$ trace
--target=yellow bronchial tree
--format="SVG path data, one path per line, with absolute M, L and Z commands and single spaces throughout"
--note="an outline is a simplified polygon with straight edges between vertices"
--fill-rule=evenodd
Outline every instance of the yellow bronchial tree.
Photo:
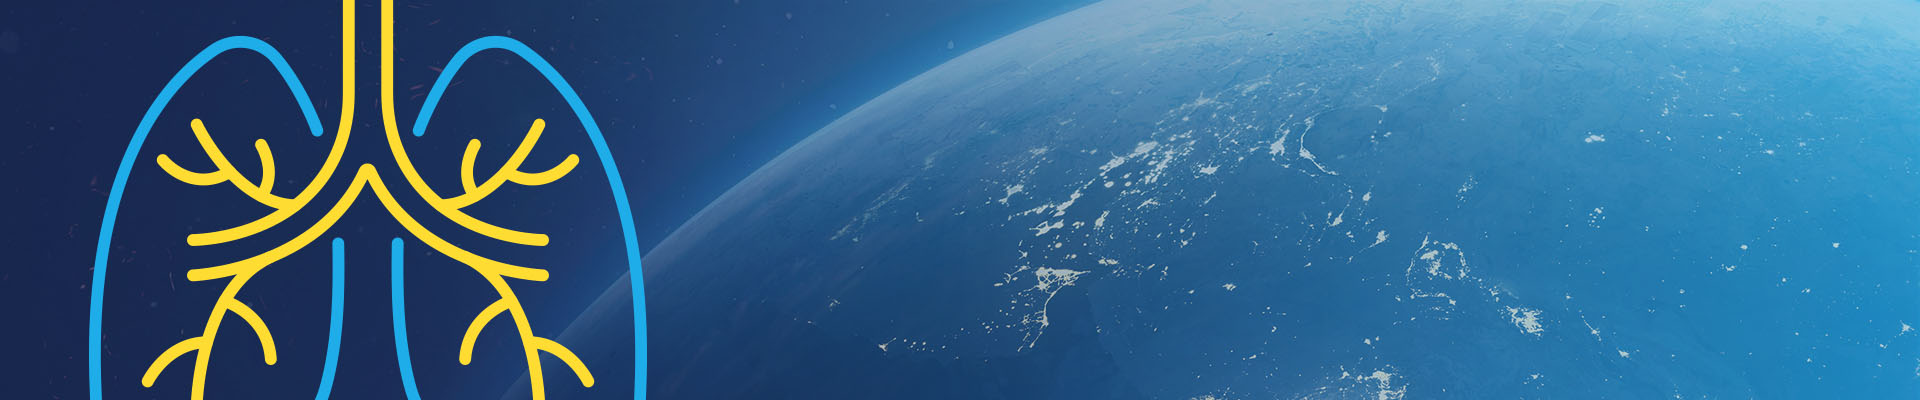
M 373 193 L 388 214 L 412 235 L 435 250 L 471 268 L 492 286 L 500 298 L 482 309 L 465 330 L 459 349 L 459 363 L 470 364 L 476 339 L 487 324 L 505 313 L 514 323 L 525 359 L 534 399 L 544 399 L 544 376 L 539 359 L 541 352 L 561 359 L 587 388 L 594 385 L 594 377 L 579 357 L 556 341 L 533 334 L 526 311 L 507 279 L 542 282 L 550 276 L 544 269 L 514 265 L 483 257 L 449 242 L 417 221 L 398 201 L 371 163 L 357 167 L 350 184 L 319 220 L 290 239 L 266 251 L 232 263 L 189 270 L 186 277 L 193 282 L 228 279 L 199 336 L 183 339 L 159 354 L 143 374 L 142 385 L 151 387 L 164 369 L 189 352 L 196 354 L 191 399 L 202 400 L 213 346 L 225 315 L 237 315 L 254 329 L 268 366 L 277 363 L 278 352 L 269 328 L 262 317 L 235 297 L 250 279 L 270 265 L 311 244 L 339 221 L 361 194 Z M 274 210 L 264 217 L 228 229 L 187 235 L 188 245 L 207 246 L 244 239 L 280 224 L 312 203 L 339 167 L 349 135 L 354 107 L 354 2 L 343 1 L 342 109 L 336 136 L 326 159 L 304 189 L 292 198 L 273 194 L 278 173 L 269 144 L 263 139 L 253 143 L 262 168 L 257 181 L 239 172 L 213 140 L 203 121 L 194 119 L 189 126 L 215 171 L 197 172 L 181 166 L 171 156 L 160 154 L 155 161 L 162 170 L 181 182 L 199 186 L 230 184 L 248 197 Z M 507 183 L 529 186 L 545 185 L 564 177 L 580 163 L 577 155 L 570 155 L 554 167 L 536 173 L 520 170 L 544 131 L 545 121 L 536 118 L 508 160 L 483 182 L 476 177 L 474 163 L 482 143 L 476 139 L 467 144 L 460 166 L 461 194 L 447 198 L 434 193 L 413 166 L 401 141 L 393 110 L 392 1 L 381 1 L 381 90 L 383 118 L 389 148 L 408 185 L 437 213 L 463 228 L 497 240 L 521 245 L 544 246 L 550 242 L 546 235 L 513 230 L 489 224 L 465 213 L 463 209 L 485 199 Z
M 561 359 L 587 388 L 595 385 L 591 372 L 572 351 L 552 340 L 533 334 L 525 309 L 506 279 L 542 282 L 550 277 L 547 270 L 513 265 L 486 258 L 452 244 L 418 222 L 400 205 L 372 165 L 361 165 L 346 192 L 320 220 L 295 237 L 266 252 L 233 263 L 189 270 L 187 276 L 192 282 L 231 278 L 215 304 L 201 335 L 180 341 L 158 356 L 143 375 L 142 384 L 151 387 L 165 367 L 188 352 L 197 353 L 191 398 L 202 399 L 212 346 L 224 317 L 229 313 L 239 316 L 254 329 L 263 349 L 266 364 L 276 364 L 278 352 L 264 319 L 235 297 L 251 278 L 268 266 L 311 243 L 337 222 L 360 195 L 372 191 L 391 216 L 422 242 L 476 271 L 495 289 L 500 298 L 483 309 L 471 322 L 460 343 L 459 362 L 470 365 L 475 342 L 486 324 L 502 314 L 509 314 L 522 344 L 534 397 L 544 399 L 544 376 L 538 357 L 543 352 Z M 559 164 L 543 172 L 526 172 L 519 170 L 544 131 L 545 121 L 536 119 L 510 158 L 484 182 L 474 178 L 474 163 L 481 141 L 471 140 L 462 158 L 460 180 L 465 193 L 448 199 L 435 195 L 412 167 L 396 135 L 391 137 L 394 154 L 409 182 L 433 209 L 462 226 L 494 239 L 542 247 L 550 241 L 546 235 L 507 230 L 468 216 L 459 209 L 481 201 L 508 182 L 530 186 L 545 185 L 563 177 L 578 165 L 578 155 L 569 155 Z M 272 194 L 275 170 L 270 147 L 264 139 L 254 142 L 263 169 L 258 183 L 237 171 L 214 142 L 200 119 L 191 122 L 194 135 L 217 170 L 197 173 L 180 166 L 168 155 L 160 155 L 156 160 L 163 170 L 182 182 L 205 187 L 228 182 L 253 199 L 277 210 L 264 219 L 262 230 L 284 220 L 284 216 L 308 205 L 327 175 L 318 175 L 301 195 L 290 199 Z M 332 153 L 322 170 L 331 171 L 338 160 L 339 150 Z M 219 237 L 221 243 L 244 238 L 250 234 Z M 336 139 L 336 150 L 344 147 L 344 139 Z M 242 226 L 213 234 L 222 234 L 250 226 Z

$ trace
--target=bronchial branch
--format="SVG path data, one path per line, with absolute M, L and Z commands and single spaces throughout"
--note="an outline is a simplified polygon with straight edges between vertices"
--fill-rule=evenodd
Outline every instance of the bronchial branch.
M 459 351 L 459 360 L 462 365 L 470 365 L 476 339 L 489 323 L 503 314 L 510 316 L 516 328 L 527 365 L 530 385 L 534 399 L 543 399 L 545 377 L 539 359 L 541 353 L 551 354 L 563 361 L 586 387 L 594 386 L 594 378 L 582 361 L 567 348 L 552 340 L 533 335 L 524 308 L 505 279 L 510 276 L 469 264 L 494 287 L 500 299 L 486 307 L 472 320 L 464 333 Z M 470 140 L 464 151 L 460 167 L 463 194 L 445 199 L 428 196 L 427 200 L 438 210 L 459 222 L 464 215 L 457 211 L 487 197 L 507 182 L 528 186 L 544 185 L 562 178 L 579 164 L 577 155 L 569 155 L 559 164 L 545 171 L 532 173 L 519 171 L 544 130 L 545 120 L 535 119 L 526 135 L 506 162 L 484 182 L 478 182 L 474 174 L 475 159 L 481 146 L 479 139 Z M 494 227 L 499 230 L 475 229 L 479 233 L 505 241 L 534 245 L 544 245 L 546 241 L 526 242 L 511 240 L 516 236 L 504 234 L 506 229 Z M 470 227 L 493 227 L 475 219 Z

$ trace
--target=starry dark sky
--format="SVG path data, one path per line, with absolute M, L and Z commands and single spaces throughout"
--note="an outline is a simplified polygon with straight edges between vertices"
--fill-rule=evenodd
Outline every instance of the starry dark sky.
M 445 2 L 401 1 L 398 7 L 398 94 L 406 108 L 415 108 L 427 89 L 408 82 L 430 82 L 449 53 L 468 40 L 486 35 L 510 35 L 540 52 L 571 81 L 598 118 L 625 175 L 642 249 L 649 248 L 722 192 L 807 134 L 900 82 L 995 38 L 1090 2 L 1086 0 L 969 0 Z M 11 305 L 4 335 L 15 346 L 5 352 L 1 387 L 9 398 L 81 398 L 85 396 L 85 320 L 92 251 L 115 167 L 147 103 L 179 65 L 213 40 L 232 35 L 256 36 L 278 47 L 301 76 L 329 130 L 338 109 L 338 3 L 216 2 L 126 4 L 79 1 L 0 5 L 0 126 L 8 141 L 0 147 L 0 168 L 13 178 L 0 192 L 7 262 L 0 262 L 0 300 Z M 361 100 L 355 129 L 377 129 L 378 115 L 373 100 L 376 2 L 361 1 Z

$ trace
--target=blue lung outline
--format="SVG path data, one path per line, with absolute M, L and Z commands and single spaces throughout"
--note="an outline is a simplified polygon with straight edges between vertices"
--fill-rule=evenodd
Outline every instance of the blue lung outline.
M 282 55 L 272 46 L 256 38 L 245 36 L 230 36 L 209 45 L 179 69 L 150 104 L 120 162 L 110 191 L 96 248 L 90 296 L 88 339 L 88 371 L 90 400 L 100 400 L 103 395 L 101 371 L 101 334 L 106 277 L 109 265 L 107 257 L 125 186 L 137 157 L 157 118 L 180 88 L 208 62 L 217 56 L 236 49 L 249 50 L 267 59 L 287 84 L 301 110 L 312 135 L 324 136 L 318 117 L 307 93 Z M 334 245 L 333 275 L 335 280 L 330 315 L 329 341 L 323 377 L 317 399 L 324 400 L 330 391 L 340 343 L 339 338 L 343 309 L 343 279 L 342 243 L 336 238 Z
M 404 299 L 404 241 L 396 236 L 391 243 L 391 296 L 393 327 L 395 342 L 396 356 L 405 394 L 409 400 L 419 400 L 420 398 L 413 375 L 409 344 L 407 338 Z
M 429 93 L 413 126 L 413 136 L 423 136 L 433 113 L 455 74 L 476 53 L 493 49 L 506 50 L 530 64 L 558 91 L 584 126 L 609 182 L 621 223 L 629 272 L 634 323 L 634 400 L 644 400 L 646 391 L 647 357 L 646 315 L 640 253 L 631 212 L 624 185 L 605 139 L 585 105 L 573 89 L 549 63 L 522 42 L 504 36 L 489 36 L 473 40 L 459 49 L 440 74 Z M 401 262 L 402 243 L 397 237 L 393 244 L 393 308 L 396 348 L 409 400 L 420 400 L 414 384 L 409 352 L 406 347 Z

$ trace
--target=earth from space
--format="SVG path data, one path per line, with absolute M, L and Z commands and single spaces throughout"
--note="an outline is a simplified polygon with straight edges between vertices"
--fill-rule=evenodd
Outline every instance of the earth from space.
M 811 135 L 732 188 L 644 256 L 650 344 L 648 392 L 654 398 L 966 399 L 1003 398 L 1321 399 L 1486 398 L 1910 398 L 1920 386 L 1920 201 L 1920 2 L 1598 1 L 1593 2 L 1110 0 L 1052 18 L 967 53 L 901 84 Z M 617 327 L 632 310 L 623 280 L 560 336 L 563 344 L 629 341 Z M 623 376 L 611 354 L 582 354 L 604 376 Z

